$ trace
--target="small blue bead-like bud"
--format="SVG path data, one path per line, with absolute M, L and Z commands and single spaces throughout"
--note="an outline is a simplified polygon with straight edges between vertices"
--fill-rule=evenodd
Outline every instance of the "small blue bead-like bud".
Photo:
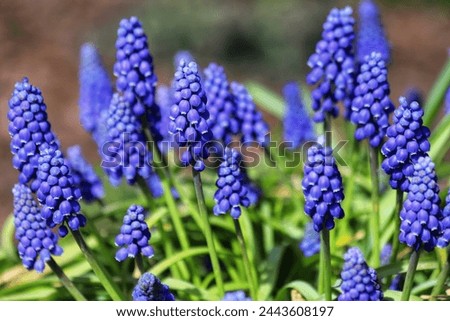
M 40 89 L 30 84 L 28 78 L 24 78 L 21 82 L 16 83 L 9 104 L 9 109 L 8 114 L 9 124 L 8 128 L 11 139 L 10 147 L 13 155 L 13 167 L 19 170 L 19 183 L 24 184 L 31 183 L 31 188 L 34 192 L 38 187 L 40 182 L 36 179 L 38 167 L 38 160 L 40 151 L 49 148 L 59 148 L 59 143 L 56 137 L 52 131 L 51 126 L 47 118 L 46 106 Z
M 182 60 L 175 74 L 174 91 L 174 103 L 171 108 L 170 115 L 169 131 L 173 136 L 174 140 L 179 146 L 188 148 L 182 159 L 184 166 L 192 165 L 197 171 L 202 171 L 205 167 L 203 160 L 209 157 L 209 153 L 206 145 L 212 138 L 208 125 L 209 113 L 206 106 L 207 100 L 206 95 L 202 87 L 197 65 L 194 61 L 189 64 Z
M 39 164 L 37 177 L 40 181 L 40 185 L 36 193 L 37 198 L 42 206 L 41 215 L 47 222 L 47 226 L 52 228 L 59 225 L 60 227 L 60 236 L 64 237 L 67 233 L 67 227 L 74 231 L 86 225 L 86 218 L 80 212 L 81 208 L 79 202 L 81 195 L 80 189 L 76 186 L 69 167 L 60 150 L 56 149 L 47 149 L 42 151 L 38 161 Z
M 67 157 L 68 164 L 70 168 L 75 185 L 79 187 L 82 197 L 86 202 L 90 202 L 102 199 L 104 195 L 104 191 L 102 182 L 95 172 L 92 166 L 85 159 L 82 154 L 80 146 L 76 145 L 75 146 L 69 147 L 67 151 Z
M 227 147 L 226 146 L 223 157 L 223 161 L 220 165 L 218 171 L 218 178 L 216 182 L 217 190 L 214 196 L 216 204 L 213 210 L 215 215 L 220 215 L 229 212 L 234 219 L 238 219 L 241 214 L 241 206 L 248 207 L 250 202 L 247 196 L 247 189 L 243 179 L 243 175 L 240 168 L 241 156 L 237 150 Z
M 18 242 L 18 252 L 24 266 L 29 270 L 33 269 L 40 273 L 44 272 L 45 264 L 52 256 L 60 256 L 63 252 L 62 248 L 58 245 L 58 237 L 51 229 L 47 227 L 45 220 L 41 217 L 38 205 L 33 198 L 31 190 L 27 186 L 20 184 L 16 184 L 12 190 L 14 198 L 14 222 L 16 230 L 15 237 Z
M 423 95 L 419 89 L 412 87 L 407 90 L 405 94 L 406 100 L 406 101 L 410 103 L 414 101 L 418 103 L 421 107 L 423 104 L 424 100 Z
M 233 135 L 237 134 L 239 126 L 236 116 L 236 107 L 233 96 L 230 91 L 230 86 L 223 67 L 215 63 L 211 63 L 204 71 L 204 85 L 207 98 L 207 106 L 210 116 L 208 120 L 208 124 L 214 139 L 227 145 L 231 140 Z
M 307 84 L 317 86 L 311 91 L 312 108 L 315 112 L 314 121 L 323 123 L 326 113 L 336 118 L 339 112 L 337 106 L 338 102 L 343 102 L 346 112 L 346 117 L 350 117 L 350 106 L 353 93 L 355 68 L 354 63 L 353 43 L 354 35 L 354 19 L 352 16 L 352 9 L 349 7 L 342 9 L 335 8 L 331 10 L 323 26 L 322 38 L 316 45 L 315 53 L 311 55 L 308 61 L 308 66 L 312 69 L 306 78 Z
M 389 114 L 393 112 L 394 106 L 389 98 L 390 90 L 387 78 L 387 68 L 381 54 L 374 52 L 364 58 L 361 65 L 359 74 L 357 77 L 357 85 L 354 91 L 354 97 L 352 103 L 351 116 L 351 120 L 357 127 L 354 137 L 358 140 L 368 139 L 371 146 L 376 147 L 380 146 L 386 133 L 386 130 L 389 125 Z
M 133 290 L 132 295 L 133 301 L 175 301 L 175 297 L 170 291 L 169 287 L 161 282 L 156 276 L 150 273 L 144 273 L 140 278 L 137 284 Z
M 297 149 L 302 144 L 310 140 L 315 140 L 313 125 L 309 116 L 301 99 L 299 85 L 294 82 L 285 84 L 283 91 L 286 107 L 285 115 L 283 121 L 284 137 L 284 141 L 290 143 L 289 149 Z
M 390 46 L 385 34 L 382 24 L 379 9 L 373 0 L 364 0 L 360 2 L 359 11 L 359 29 L 357 34 L 356 57 L 360 64 L 364 63 L 365 57 L 373 52 L 377 52 L 380 53 L 382 59 L 388 64 L 390 60 Z
M 334 159 L 331 148 L 325 148 L 319 145 L 314 145 L 308 149 L 308 156 L 307 161 L 304 166 L 304 177 L 302 181 L 302 187 L 305 198 L 305 204 L 304 209 L 306 214 L 312 218 L 315 231 L 320 232 L 323 228 L 330 230 L 335 227 L 334 219 L 340 219 L 344 217 L 344 212 L 340 204 L 344 198 L 342 179 Z
M 309 257 L 314 255 L 320 252 L 320 234 L 314 230 L 314 226 L 313 222 L 308 222 L 305 227 L 304 236 L 299 246 L 305 257 Z
M 147 214 L 146 213 L 143 207 L 136 205 L 131 205 L 128 209 L 126 214 L 123 219 L 123 225 L 121 226 L 120 233 L 116 236 L 115 245 L 119 247 L 115 257 L 117 261 L 121 262 L 127 258 L 133 258 L 137 255 L 140 254 L 145 257 L 151 258 L 154 254 L 154 250 L 149 244 L 151 234 L 145 220 Z
M 229 292 L 226 292 L 222 300 L 223 301 L 252 301 L 252 299 L 251 298 L 246 296 L 245 292 L 241 290 L 237 291 Z
M 414 170 L 412 174 L 409 178 L 408 194 L 400 214 L 401 222 L 399 240 L 416 251 L 422 248 L 430 253 L 436 246 L 445 247 L 449 244 L 444 240 L 446 231 L 448 237 L 450 230 L 445 231 L 442 226 L 443 218 L 442 212 L 440 208 L 439 187 L 435 171 L 435 166 L 430 157 L 420 157 L 415 161 L 413 166 Z
M 245 87 L 245 86 L 237 82 L 231 82 L 231 88 L 236 106 L 236 112 L 240 127 L 239 132 L 241 135 L 241 141 L 243 144 L 256 142 L 262 146 L 267 146 L 267 136 L 269 132 L 269 125 L 264 121 L 262 113 L 257 109 L 252 97 Z
M 422 156 L 426 156 L 431 147 L 428 138 L 430 135 L 430 130 L 425 126 L 423 126 L 423 110 L 417 102 L 408 102 L 404 97 L 400 97 L 400 106 L 394 111 L 393 122 L 387 129 L 386 134 L 388 138 L 382 147 L 381 151 L 385 158 L 382 163 L 381 167 L 390 177 L 390 184 L 392 188 L 407 191 L 409 183 L 408 176 L 412 176 L 413 170 L 413 162 Z
M 383 294 L 378 279 L 376 271 L 368 266 L 361 252 L 358 248 L 351 248 L 344 254 L 344 265 L 341 274 L 342 281 L 341 288 L 342 292 L 337 299 L 340 301 L 381 301 L 383 298 Z
M 81 47 L 80 54 L 79 85 L 80 83 L 79 101 L 80 121 L 85 130 L 96 135 L 97 129 L 101 124 L 100 116 L 101 112 L 108 109 L 112 96 L 112 84 L 107 72 L 105 69 L 100 56 L 95 46 L 90 43 L 86 43 Z
M 191 62 L 196 62 L 195 58 L 193 56 L 189 51 L 185 50 L 180 50 L 174 55 L 174 59 L 173 61 L 175 69 L 178 68 L 179 65 L 182 60 L 183 60 L 188 64 Z

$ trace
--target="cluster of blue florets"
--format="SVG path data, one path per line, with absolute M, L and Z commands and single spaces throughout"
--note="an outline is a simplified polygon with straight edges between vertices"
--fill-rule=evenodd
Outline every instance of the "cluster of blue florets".
M 170 291 L 169 287 L 161 282 L 156 276 L 150 273 L 144 273 L 140 278 L 137 284 L 133 290 L 132 295 L 133 301 L 174 301 L 175 299 L 174 295 Z

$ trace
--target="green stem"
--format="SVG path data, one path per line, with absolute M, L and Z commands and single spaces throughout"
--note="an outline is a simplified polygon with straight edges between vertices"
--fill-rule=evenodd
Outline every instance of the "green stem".
M 330 241 L 329 230 L 324 227 L 321 232 L 321 243 L 320 260 L 320 264 L 322 267 L 322 273 L 323 287 L 325 295 L 325 301 L 331 301 L 331 260 L 330 245 Z
M 370 216 L 370 227 L 372 242 L 372 266 L 377 267 L 380 265 L 380 224 L 379 201 L 379 191 L 378 162 L 378 149 L 369 146 L 369 156 L 371 177 L 372 187 L 372 193 L 371 193 L 373 212 Z
M 63 285 L 73 297 L 75 300 L 80 301 L 87 301 L 85 297 L 65 274 L 62 269 L 52 257 L 50 257 L 50 260 L 46 262 L 48 265 L 57 276 Z
M 116 301 L 126 300 L 126 298 L 121 291 L 120 291 L 116 282 L 114 282 L 109 274 L 97 260 L 87 245 L 82 235 L 79 230 L 70 230 L 73 236 L 80 249 L 83 253 L 94 272 L 97 276 L 107 292 L 115 302 Z
M 424 108 L 424 115 L 423 119 L 424 125 L 430 127 L 434 119 L 438 113 L 444 99 L 446 91 L 450 85 L 450 59 L 448 59 L 445 66 L 440 74 L 438 79 L 435 83 L 430 92 Z
M 237 238 L 240 245 L 243 257 L 244 266 L 247 278 L 247 281 L 249 285 L 251 297 L 254 299 L 252 300 L 257 300 L 257 286 L 256 277 L 257 276 L 253 275 L 252 269 L 248 255 L 244 237 L 242 231 L 239 220 L 237 219 L 233 219 Z
M 220 265 L 215 247 L 211 228 L 208 217 L 207 209 L 204 196 L 201 177 L 200 173 L 193 168 L 192 167 L 192 172 L 194 181 L 194 185 L 198 203 L 199 211 L 203 221 L 203 231 L 205 235 L 213 270 L 215 277 L 217 287 L 219 292 L 218 294 L 220 297 L 224 297 L 224 287 Z
M 443 292 L 444 286 L 449 276 L 449 262 L 447 261 L 443 267 L 438 277 L 435 285 L 432 290 L 430 299 L 431 301 L 435 301 L 437 296 Z
M 394 215 L 395 225 L 393 234 L 392 245 L 392 253 L 390 262 L 393 263 L 395 262 L 399 251 L 399 237 L 401 220 L 400 219 L 400 212 L 402 208 L 403 198 L 403 193 L 401 189 L 397 189 L 396 194 L 396 202 Z
M 418 263 L 420 254 L 420 250 L 418 251 L 413 250 L 411 254 L 410 260 L 408 268 L 406 275 L 405 281 L 401 298 L 402 301 L 409 301 L 410 296 L 413 284 L 414 278 Z
M 144 263 L 142 255 L 139 253 L 138 253 L 135 258 L 135 262 L 137 267 L 141 274 L 141 275 L 145 273 L 146 271 L 145 266 L 144 268 Z

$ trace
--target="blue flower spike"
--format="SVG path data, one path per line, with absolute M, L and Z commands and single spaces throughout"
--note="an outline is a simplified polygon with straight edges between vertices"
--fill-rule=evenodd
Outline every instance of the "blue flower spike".
M 133 301 L 175 301 L 175 297 L 170 291 L 169 287 L 161 282 L 156 276 L 150 273 L 144 273 L 139 279 L 137 284 L 133 290 L 132 295 Z

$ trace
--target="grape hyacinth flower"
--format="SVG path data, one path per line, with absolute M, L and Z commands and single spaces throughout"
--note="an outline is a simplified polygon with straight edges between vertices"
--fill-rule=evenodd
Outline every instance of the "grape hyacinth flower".
M 416 251 L 422 248 L 430 253 L 436 246 L 443 247 L 449 245 L 442 229 L 442 213 L 440 208 L 439 187 L 435 171 L 435 166 L 430 157 L 426 156 L 424 157 L 419 157 L 413 166 L 414 170 L 409 183 L 407 198 L 404 203 L 400 215 L 401 223 L 399 240 Z M 447 230 L 447 236 L 450 236 L 450 230 Z
M 302 144 L 307 141 L 315 139 L 313 125 L 301 98 L 300 90 L 298 84 L 294 82 L 290 82 L 284 86 L 283 91 L 286 107 L 285 115 L 283 121 L 284 137 L 284 141 L 293 144 L 288 148 L 293 149 L 297 149 Z
M 442 236 L 438 241 L 438 242 L 437 246 L 443 248 L 447 246 L 450 242 L 450 190 L 449 188 L 445 201 L 445 206 L 443 210 L 442 211 L 442 218 L 440 223 L 442 232 Z
M 117 158 L 113 158 L 112 161 L 103 161 L 103 165 L 107 172 L 111 182 L 114 185 L 118 185 L 123 175 L 129 184 L 134 184 L 140 175 L 143 179 L 148 179 L 153 170 L 150 165 L 151 157 L 150 152 L 146 149 L 145 138 L 143 133 L 141 124 L 134 114 L 128 102 L 120 95 L 116 93 L 113 96 L 109 111 L 109 117 L 107 120 L 108 133 L 110 142 L 114 144 L 120 163 L 117 163 Z
M 320 234 L 314 230 L 314 226 L 313 222 L 308 222 L 305 227 L 304 236 L 299 246 L 305 257 L 309 257 L 319 253 L 320 249 Z
M 406 100 L 409 104 L 410 103 L 414 101 L 418 103 L 421 107 L 423 105 L 423 101 L 424 101 L 422 93 L 416 88 L 409 88 L 406 92 L 405 94 Z
M 180 64 L 180 63 L 183 59 L 188 65 L 191 62 L 196 62 L 193 56 L 189 51 L 185 50 L 180 50 L 174 55 L 174 59 L 173 61 L 175 69 L 177 69 Z
M 10 149 L 13 155 L 13 167 L 19 170 L 19 183 L 24 184 L 31 183 L 31 188 L 34 193 L 39 186 L 39 181 L 35 179 L 37 175 L 39 152 L 47 148 L 59 148 L 59 143 L 56 137 L 52 131 L 51 126 L 47 118 L 46 106 L 40 89 L 30 84 L 28 78 L 23 78 L 21 82 L 16 83 L 11 99 L 9 101 L 9 109 L 8 113 L 9 125 L 8 129 L 11 137 Z
M 233 96 L 230 91 L 230 86 L 223 67 L 215 63 L 211 63 L 208 67 L 204 69 L 204 85 L 207 98 L 207 108 L 211 117 L 207 121 L 214 139 L 226 145 L 231 141 L 233 135 L 237 134 L 239 126 L 236 116 L 236 106 L 234 102 Z
M 187 147 L 187 151 L 183 156 L 183 166 L 192 165 L 196 171 L 203 171 L 205 167 L 203 160 L 210 156 L 205 144 L 211 140 L 211 134 L 207 122 L 209 118 L 209 113 L 206 107 L 207 100 L 198 72 L 197 64 L 194 62 L 187 63 L 182 59 L 175 74 L 174 101 L 170 111 L 170 117 L 169 130 L 170 134 L 174 135 L 174 140 L 180 147 Z
M 370 55 L 372 52 L 376 52 L 380 53 L 382 59 L 385 63 L 389 63 L 390 59 L 390 46 L 385 34 L 385 32 L 382 24 L 379 9 L 373 0 L 364 0 L 360 2 L 359 11 L 359 29 L 357 35 L 356 54 L 356 58 L 359 64 L 363 64 L 366 56 Z
M 344 265 L 341 274 L 342 282 L 341 287 L 342 293 L 338 296 L 338 301 L 381 301 L 383 298 L 383 294 L 378 279 L 376 271 L 368 266 L 361 252 L 358 248 L 351 248 L 344 254 Z
M 62 238 L 67 235 L 68 231 L 67 225 L 70 229 L 75 231 L 86 225 L 86 219 L 84 215 L 79 212 L 81 208 L 79 202 L 81 195 L 80 189 L 76 186 L 68 165 L 59 149 L 50 149 L 42 150 L 38 160 L 39 166 L 37 176 L 40 181 L 40 185 L 36 193 L 37 198 L 42 206 L 41 215 L 47 222 L 47 226 L 51 228 L 59 225 L 59 234 Z
M 222 301 L 252 301 L 252 299 L 251 298 L 246 296 L 245 292 L 241 290 L 237 290 L 239 291 L 227 292 L 226 292 L 224 297 L 223 297 Z
M 323 229 L 332 230 L 335 225 L 334 219 L 341 219 L 345 216 L 340 203 L 344 199 L 342 179 L 333 156 L 331 148 L 325 148 L 319 145 L 314 145 L 308 149 L 308 155 L 307 162 L 304 166 L 304 177 L 302 181 L 302 187 L 305 198 L 305 212 L 313 221 L 315 231 L 319 232 Z
M 257 109 L 252 97 L 245 87 L 245 86 L 237 82 L 232 82 L 231 85 L 232 94 L 233 94 L 236 106 L 236 112 L 240 127 L 238 131 L 242 134 L 241 141 L 244 144 L 257 142 L 257 143 L 264 147 L 267 145 L 267 135 L 269 132 L 269 125 L 264 121 L 262 113 Z
M 139 279 L 137 284 L 133 290 L 132 295 L 133 301 L 175 301 L 175 297 L 170 291 L 169 287 L 161 282 L 156 276 L 150 273 L 144 273 Z
M 247 190 L 243 182 L 243 176 L 240 169 L 241 157 L 240 153 L 236 150 L 226 146 L 223 157 L 223 161 L 220 165 L 218 171 L 218 178 L 216 182 L 216 185 L 218 189 L 214 196 L 215 204 L 213 211 L 215 215 L 225 214 L 229 211 L 233 219 L 238 219 L 241 214 L 241 206 L 247 207 L 251 204 L 247 196 Z
M 63 253 L 63 249 L 58 244 L 58 237 L 51 229 L 47 227 L 45 220 L 41 217 L 38 205 L 34 199 L 31 191 L 27 186 L 20 184 L 16 184 L 12 190 L 14 198 L 14 222 L 16 230 L 15 237 L 18 242 L 18 252 L 24 266 L 29 270 L 33 269 L 40 273 L 44 271 L 46 262 L 51 259 L 51 255 L 55 256 L 59 256 Z
M 68 148 L 67 151 L 67 159 L 74 182 L 75 185 L 80 189 L 82 197 L 84 201 L 89 202 L 100 200 L 104 197 L 104 192 L 103 185 L 100 179 L 95 172 L 92 166 L 86 160 L 83 156 L 81 150 L 80 146 L 76 145 Z
M 312 108 L 315 112 L 314 121 L 322 123 L 325 119 L 326 113 L 337 118 L 339 111 L 337 105 L 338 102 L 343 102 L 346 112 L 346 117 L 349 117 L 350 106 L 354 85 L 354 75 L 355 71 L 354 62 L 353 42 L 354 36 L 354 19 L 352 16 L 352 9 L 348 7 L 341 9 L 332 9 L 323 25 L 322 39 L 316 45 L 315 53 L 311 55 L 308 61 L 308 66 L 312 69 L 306 78 L 307 85 L 316 86 L 311 92 Z
M 390 177 L 390 184 L 393 189 L 400 189 L 406 192 L 410 181 L 406 178 L 412 176 L 414 170 L 413 166 L 413 162 L 422 156 L 426 156 L 431 147 L 428 138 L 430 135 L 430 130 L 425 126 L 423 126 L 423 110 L 417 102 L 408 103 L 404 97 L 400 97 L 400 106 L 394 111 L 393 122 L 388 128 L 386 132 L 388 139 L 382 147 L 381 151 L 385 158 L 382 163 L 382 168 Z
M 86 43 L 82 45 L 80 52 L 80 67 L 79 72 L 80 94 L 79 101 L 80 121 L 84 129 L 90 133 L 94 133 L 97 131 L 97 127 L 101 124 L 100 118 L 100 114 L 104 111 L 108 109 L 112 97 L 113 91 L 111 81 L 101 59 L 96 47 L 90 43 Z
M 355 89 L 352 104 L 351 120 L 357 127 L 355 134 L 355 138 L 359 141 L 367 138 L 372 147 L 379 147 L 382 142 L 389 124 L 389 114 L 393 112 L 394 106 L 389 98 L 390 90 L 387 78 L 387 68 L 381 54 L 373 52 L 363 60 L 357 80 L 357 85 Z
M 151 236 L 147 223 L 145 221 L 146 213 L 143 207 L 136 205 L 131 205 L 128 209 L 126 214 L 123 219 L 123 224 L 120 229 L 120 233 L 115 237 L 115 245 L 121 248 L 116 252 L 115 259 L 120 262 L 124 261 L 127 258 L 134 258 L 141 253 L 143 257 L 151 258 L 154 254 L 154 250 L 149 244 Z
M 162 154 L 167 154 L 171 145 L 173 136 L 169 134 L 170 110 L 174 102 L 173 93 L 172 88 L 168 86 L 162 85 L 158 85 L 156 91 L 156 95 L 155 99 L 157 104 L 160 108 L 161 116 L 160 122 L 156 126 L 162 137 L 159 147 Z

